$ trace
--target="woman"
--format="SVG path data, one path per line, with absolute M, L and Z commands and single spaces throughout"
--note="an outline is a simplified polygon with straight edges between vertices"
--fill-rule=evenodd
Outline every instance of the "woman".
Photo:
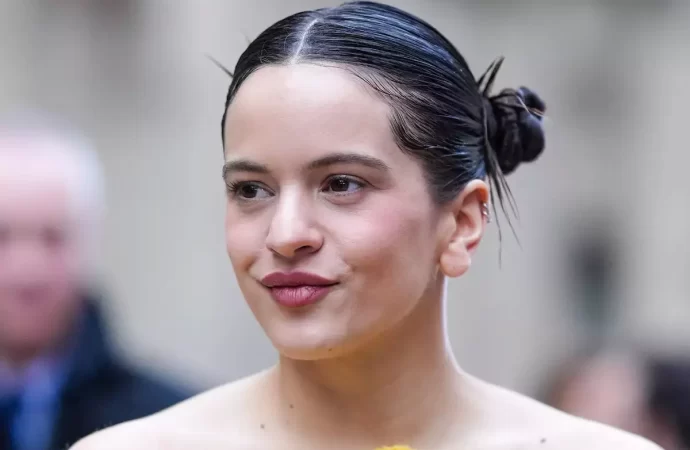
M 274 24 L 251 43 L 236 65 L 222 122 L 225 160 L 223 175 L 228 189 L 226 224 L 227 249 L 239 284 L 250 307 L 281 356 L 273 369 L 209 392 L 158 415 L 93 436 L 76 446 L 77 450 L 102 449 L 368 449 L 401 443 L 417 449 L 653 449 L 652 445 L 632 436 L 570 417 L 518 395 L 482 382 L 459 370 L 446 343 L 443 312 L 446 278 L 464 275 L 488 223 L 491 194 L 501 201 L 508 192 L 502 176 L 540 155 L 545 143 L 540 119 L 545 105 L 529 89 L 509 90 L 487 97 L 500 61 L 477 83 L 459 52 L 430 25 L 393 7 L 367 2 L 353 2 L 337 7 L 299 13 Z

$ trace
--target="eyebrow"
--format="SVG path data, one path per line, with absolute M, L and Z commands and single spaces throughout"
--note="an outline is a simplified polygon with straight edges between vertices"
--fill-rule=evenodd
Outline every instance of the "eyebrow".
M 264 165 L 257 163 L 244 159 L 235 160 L 226 162 L 223 166 L 222 173 L 225 178 L 229 173 L 238 172 L 243 172 L 258 173 L 265 174 L 269 172 L 268 168 Z
M 353 153 L 333 153 L 320 158 L 311 162 L 306 166 L 307 170 L 312 170 L 326 167 L 337 164 L 360 165 L 386 172 L 390 171 L 389 167 L 386 163 L 379 159 L 374 157 Z M 223 167 L 223 175 L 224 177 L 233 172 L 245 172 L 265 174 L 270 171 L 267 166 L 245 159 L 239 159 L 226 162 Z

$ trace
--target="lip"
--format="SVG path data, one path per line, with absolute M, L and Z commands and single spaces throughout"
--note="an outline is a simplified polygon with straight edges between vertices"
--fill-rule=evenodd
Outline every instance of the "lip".
M 261 279 L 261 283 L 269 290 L 274 300 L 280 305 L 291 308 L 297 308 L 307 306 L 318 302 L 326 296 L 338 282 L 334 280 L 328 279 L 314 274 L 303 272 L 274 272 Z

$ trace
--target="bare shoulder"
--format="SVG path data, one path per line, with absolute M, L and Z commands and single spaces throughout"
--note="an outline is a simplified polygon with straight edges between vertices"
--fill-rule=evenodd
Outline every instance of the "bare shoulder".
M 484 417 L 490 417 L 483 429 L 483 442 L 492 441 L 490 448 L 500 449 L 517 447 L 532 450 L 661 450 L 660 447 L 638 436 L 604 425 L 569 415 L 520 394 L 482 382 L 479 388 Z M 501 437 L 496 438 L 496 434 L 491 435 L 490 430 L 505 430 Z
M 563 436 L 564 438 L 570 436 L 573 443 L 568 446 L 564 443 L 563 448 L 567 450 L 573 450 L 583 448 L 589 448 L 593 450 L 613 450 L 617 449 L 626 450 L 663 450 L 659 446 L 641 437 L 619 430 L 615 429 L 599 424 L 584 421 L 580 419 L 572 418 L 573 421 L 585 422 L 577 426 L 573 426 L 571 431 Z
M 204 448 L 209 450 L 235 448 L 249 449 L 254 448 L 251 433 L 248 432 L 246 423 L 251 421 L 253 399 L 260 388 L 265 372 L 210 390 L 152 416 L 112 427 L 93 434 L 76 443 L 70 450 L 119 450 L 125 448 L 131 450 L 182 450 Z
M 206 450 L 257 450 L 261 448 L 247 436 L 230 432 L 226 434 L 212 433 L 183 427 L 175 428 L 163 424 L 154 420 L 145 419 L 140 422 L 131 422 L 106 429 L 85 438 L 73 446 L 70 450 L 195 450 L 199 448 Z
M 144 420 L 140 422 L 132 422 L 112 427 L 93 434 L 77 442 L 70 450 L 112 450 L 125 448 L 133 450 L 157 449 L 162 447 L 161 437 L 147 426 Z
M 639 436 L 601 424 L 568 415 L 555 410 L 550 410 L 555 417 L 552 421 L 553 431 L 548 434 L 551 441 L 550 446 L 543 449 L 564 450 L 578 450 L 584 448 L 594 450 L 662 450 L 659 446 Z M 543 405 L 539 406 L 550 409 Z

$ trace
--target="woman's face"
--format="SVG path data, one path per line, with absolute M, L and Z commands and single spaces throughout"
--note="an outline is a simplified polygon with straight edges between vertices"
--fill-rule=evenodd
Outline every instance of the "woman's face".
M 431 200 L 420 163 L 397 147 L 389 126 L 390 108 L 352 74 L 338 68 L 301 64 L 263 67 L 246 80 L 228 110 L 225 132 L 225 181 L 228 187 L 226 222 L 227 249 L 241 290 L 256 317 L 278 351 L 292 358 L 314 359 L 337 354 L 355 347 L 401 322 L 422 299 L 430 287 L 439 285 L 438 263 L 444 240 L 440 225 L 441 211 Z

